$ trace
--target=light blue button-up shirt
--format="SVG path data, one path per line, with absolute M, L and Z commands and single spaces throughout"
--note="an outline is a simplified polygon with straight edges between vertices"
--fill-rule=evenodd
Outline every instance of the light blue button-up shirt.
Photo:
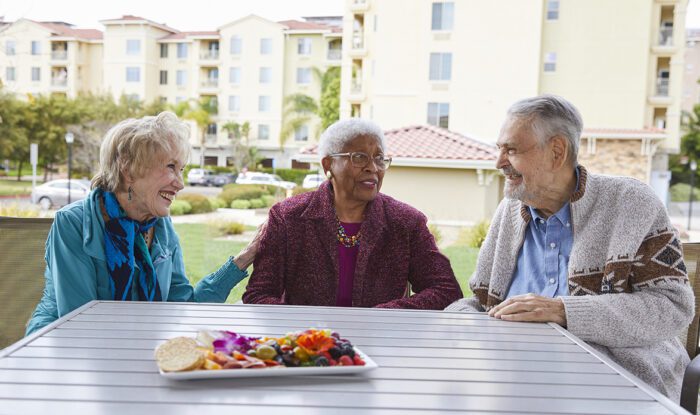
M 507 298 L 517 295 L 531 293 L 552 298 L 568 295 L 568 264 L 573 242 L 573 235 L 571 221 L 570 203 L 568 201 L 561 209 L 547 219 L 540 216 L 535 209 L 528 207 L 532 218 L 528 225 L 524 242 L 519 253 L 510 288 L 507 294 Z M 577 167 L 576 172 L 578 182 L 579 175 Z

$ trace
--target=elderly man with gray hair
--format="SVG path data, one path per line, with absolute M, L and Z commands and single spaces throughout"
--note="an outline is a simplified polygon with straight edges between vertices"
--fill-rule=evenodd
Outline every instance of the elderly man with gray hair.
M 580 114 L 572 104 L 560 97 L 544 95 L 519 101 L 509 109 L 497 143 L 500 153 L 496 165 L 506 177 L 505 198 L 499 205 L 479 255 L 476 270 L 469 283 L 475 297 L 456 301 L 445 310 L 486 311 L 493 317 L 509 321 L 554 322 L 566 328 L 672 399 L 679 400 L 682 375 L 689 359 L 677 337 L 693 318 L 694 298 L 688 280 L 678 236 L 671 224 L 664 206 L 649 186 L 631 178 L 591 174 L 576 161 L 582 125 Z

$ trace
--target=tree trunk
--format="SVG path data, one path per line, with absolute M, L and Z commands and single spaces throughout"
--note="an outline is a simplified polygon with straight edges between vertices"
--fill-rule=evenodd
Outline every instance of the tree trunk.
M 24 160 L 20 160 L 19 162 L 17 174 L 17 181 L 20 181 L 21 179 L 21 173 L 24 162 Z
M 47 177 L 49 169 L 49 165 L 47 162 L 44 166 L 44 174 L 43 181 L 45 182 L 47 181 Z
M 206 129 L 203 129 L 202 133 L 200 151 L 200 168 L 204 169 L 204 158 L 206 134 Z

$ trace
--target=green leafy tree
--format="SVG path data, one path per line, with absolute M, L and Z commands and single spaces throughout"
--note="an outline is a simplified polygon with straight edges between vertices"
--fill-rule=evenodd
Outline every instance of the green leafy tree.
M 29 140 L 24 120 L 28 117 L 32 116 L 26 103 L 16 98 L 13 94 L 4 92 L 0 87 L 0 159 L 26 160 L 28 158 L 29 148 Z M 17 180 L 20 179 L 21 168 L 18 172 Z
M 681 137 L 680 154 L 669 156 L 669 164 L 672 175 L 672 184 L 681 183 L 689 183 L 691 174 L 690 165 L 690 161 L 695 161 L 700 163 L 700 104 L 695 105 L 692 112 L 682 112 L 681 127 L 685 134 Z M 700 184 L 699 176 L 696 176 L 695 183 Z M 696 175 L 700 172 L 696 170 Z
M 288 96 L 284 98 L 284 107 L 285 107 L 280 135 L 280 147 L 283 148 L 287 140 L 296 130 L 310 121 L 318 110 L 318 105 L 315 99 L 305 94 L 297 93 Z
M 179 117 L 194 121 L 200 131 L 200 167 L 204 168 L 204 157 L 206 137 L 207 128 L 212 122 L 212 115 L 217 114 L 217 108 L 216 101 L 209 97 L 204 97 L 197 101 L 183 101 L 171 107 L 174 113 Z

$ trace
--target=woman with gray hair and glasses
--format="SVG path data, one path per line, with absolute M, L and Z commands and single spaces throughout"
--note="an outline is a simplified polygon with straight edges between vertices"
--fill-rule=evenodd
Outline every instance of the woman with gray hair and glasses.
M 322 167 L 328 179 L 315 191 L 296 196 L 276 205 L 270 210 L 266 234 L 261 241 L 253 272 L 242 300 L 247 303 L 363 307 L 441 309 L 462 296 L 448 259 L 440 253 L 426 224 L 426 217 L 416 209 L 379 192 L 385 174 L 392 161 L 386 154 L 384 135 L 376 124 L 360 119 L 349 119 L 334 123 L 322 135 L 319 146 Z
M 186 276 L 179 240 L 168 214 L 173 200 L 184 186 L 182 172 L 190 151 L 188 126 L 170 112 L 164 112 L 158 115 L 122 121 L 108 132 L 101 146 L 99 171 L 93 180 L 93 190 L 87 198 L 69 205 L 57 212 L 46 243 L 46 283 L 43 295 L 27 327 L 27 335 L 92 300 L 224 302 L 232 288 L 247 276 L 245 269 L 251 264 L 258 246 L 259 235 L 236 257 L 231 257 L 215 272 L 203 278 L 194 288 Z

